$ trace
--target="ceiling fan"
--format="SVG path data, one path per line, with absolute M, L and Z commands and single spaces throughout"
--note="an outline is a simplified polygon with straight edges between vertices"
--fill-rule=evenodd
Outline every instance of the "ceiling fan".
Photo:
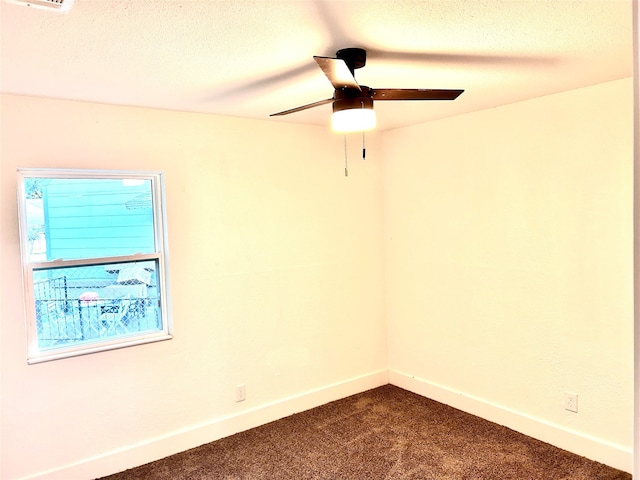
M 366 50 L 359 48 L 346 48 L 337 51 L 336 58 L 317 56 L 313 57 L 335 89 L 333 97 L 269 115 L 278 116 L 286 115 L 329 103 L 333 104 L 332 126 L 335 130 L 344 132 L 365 130 L 375 127 L 375 113 L 373 109 L 373 100 L 454 100 L 465 90 L 421 89 L 395 89 L 391 88 L 375 89 L 357 83 L 354 73 L 355 69 L 362 68 L 366 63 Z

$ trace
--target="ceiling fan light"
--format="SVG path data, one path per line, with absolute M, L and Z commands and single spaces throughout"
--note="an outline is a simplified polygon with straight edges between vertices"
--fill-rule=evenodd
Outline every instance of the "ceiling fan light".
M 375 128 L 376 124 L 376 115 L 374 110 L 370 108 L 354 108 L 350 109 L 334 111 L 332 117 L 332 129 L 339 132 L 350 132 L 368 130 Z

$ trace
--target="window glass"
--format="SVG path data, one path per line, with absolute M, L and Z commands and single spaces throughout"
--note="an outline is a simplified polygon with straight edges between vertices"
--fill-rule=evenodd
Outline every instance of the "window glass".
M 155 242 L 151 180 L 135 179 L 53 178 L 27 178 L 25 187 L 29 248 L 29 262 L 35 262 L 45 260 L 90 258 L 155 252 Z
M 170 338 L 166 302 L 166 246 L 160 174 L 140 172 L 40 171 L 20 170 L 21 233 L 27 312 L 27 331 L 30 363 L 162 339 Z

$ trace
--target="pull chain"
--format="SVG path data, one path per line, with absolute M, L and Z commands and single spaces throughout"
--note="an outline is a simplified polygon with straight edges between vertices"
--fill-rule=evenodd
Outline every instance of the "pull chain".
M 365 131 L 363 128 L 362 133 L 362 157 L 364 161 L 366 157 L 365 135 Z M 361 108 L 364 114 L 364 108 L 365 110 L 364 103 L 361 99 Z
M 344 138 L 344 149 L 345 167 L 345 177 L 348 177 L 348 167 L 347 152 L 347 148 L 346 133 L 343 138 Z
M 363 129 L 362 134 L 362 157 L 364 161 L 366 158 L 366 153 L 365 136 L 365 132 Z

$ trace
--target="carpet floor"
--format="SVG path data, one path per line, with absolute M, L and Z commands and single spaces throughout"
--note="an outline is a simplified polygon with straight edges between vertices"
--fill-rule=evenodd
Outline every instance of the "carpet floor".
M 541 442 L 504 427 L 391 385 L 387 385 L 352 396 L 144 465 L 102 479 L 105 480 L 323 480 L 628 480 L 631 475 Z

